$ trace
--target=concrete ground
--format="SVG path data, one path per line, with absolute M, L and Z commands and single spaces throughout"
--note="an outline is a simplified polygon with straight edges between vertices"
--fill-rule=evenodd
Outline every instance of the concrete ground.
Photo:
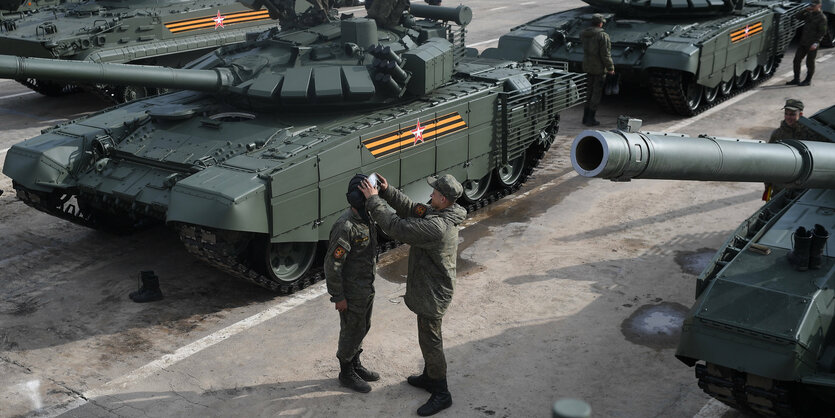
M 339 319 L 321 283 L 292 296 L 275 296 L 204 265 L 187 254 L 172 231 L 160 227 L 129 236 L 113 236 L 75 226 L 33 210 L 15 199 L 10 178 L 0 180 L 0 275 L 0 416 L 137 417 L 200 416 L 411 416 L 429 395 L 406 384 L 404 378 L 422 368 L 413 315 L 403 304 L 406 247 L 390 251 L 381 258 L 371 332 L 365 341 L 364 363 L 383 375 L 370 394 L 355 394 L 338 386 L 335 353 Z M 571 168 L 568 151 L 572 140 L 581 130 L 581 108 L 565 111 L 558 140 L 530 181 L 517 193 L 469 217 L 461 231 L 459 274 L 455 297 L 443 324 L 453 406 L 439 416 L 486 417 L 549 416 L 552 402 L 565 396 L 585 399 L 598 417 L 734 417 L 738 414 L 709 399 L 697 386 L 693 371 L 673 357 L 682 317 L 693 301 L 696 275 L 733 229 L 762 204 L 760 183 L 641 181 L 615 183 L 578 177 Z M 833 103 L 826 93 L 834 89 L 832 50 L 823 50 L 813 88 L 784 87 L 788 65 L 784 62 L 773 79 L 696 117 L 685 119 L 662 113 L 645 91 L 606 99 L 598 117 L 609 130 L 621 113 L 644 119 L 645 130 L 764 139 L 779 123 L 785 98 L 801 98 L 809 115 Z M 37 135 L 40 129 L 104 107 L 95 96 L 83 94 L 62 98 L 41 97 L 12 82 L 0 81 L 0 156 L 15 142 Z M 490 45 L 506 28 L 545 13 L 577 6 L 581 3 L 524 2 L 525 7 L 507 6 L 505 1 L 471 1 L 477 19 L 470 32 L 471 44 Z M 135 305 L 126 295 L 137 287 L 138 271 L 152 269 L 161 276 L 164 301 Z

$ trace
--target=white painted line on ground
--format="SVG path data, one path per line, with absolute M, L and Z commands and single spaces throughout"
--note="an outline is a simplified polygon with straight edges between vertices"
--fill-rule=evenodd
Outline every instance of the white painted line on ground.
M 323 295 L 327 292 L 326 283 L 321 283 L 305 290 L 267 309 L 220 330 L 178 349 L 174 353 L 165 355 L 127 374 L 112 380 L 97 388 L 92 389 L 82 394 L 85 399 L 80 399 L 69 404 L 48 411 L 47 416 L 54 417 L 78 408 L 86 404 L 94 398 L 113 394 L 133 383 L 150 376 L 172 366 L 189 357 L 245 331 L 276 317 Z
M 524 2 L 518 4 L 521 6 L 523 6 L 537 4 L 537 2 L 535 1 L 530 1 L 528 2 Z
M 723 416 L 727 412 L 732 409 L 719 401 L 712 398 L 707 402 L 693 418 L 714 418 Z
M 4 96 L 0 96 L 0 100 L 6 99 L 23 96 L 27 95 L 36 94 L 36 92 L 32 91 L 26 91 L 28 92 L 24 92 L 10 95 Z
M 492 39 L 485 41 L 483 41 L 471 44 L 468 44 L 467 47 L 474 47 L 491 43 L 495 42 L 499 40 L 499 38 L 494 38 L 496 39 Z
M 823 56 L 816 59 L 816 62 L 820 63 L 821 62 L 825 61 L 829 59 L 834 55 L 831 54 L 827 54 Z
M 500 6 L 502 7 L 497 7 L 489 9 L 487 10 L 490 12 L 502 10 L 508 8 L 508 6 Z

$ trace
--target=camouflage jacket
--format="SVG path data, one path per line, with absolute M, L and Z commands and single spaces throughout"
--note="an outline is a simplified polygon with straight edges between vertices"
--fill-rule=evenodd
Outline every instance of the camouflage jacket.
M 614 65 L 611 56 L 611 43 L 609 37 L 602 28 L 594 27 L 589 27 L 581 32 L 581 37 L 584 54 L 583 59 L 583 71 L 592 75 L 601 75 L 609 71 L 614 71 Z
M 808 47 L 815 43 L 819 43 L 827 31 L 827 17 L 821 12 L 815 12 L 803 11 L 798 15 L 805 20 L 799 42 L 800 46 Z
M 389 187 L 367 200 L 366 207 L 381 229 L 392 238 L 410 245 L 405 301 L 408 308 L 419 315 L 431 318 L 442 318 L 452 299 L 456 275 L 456 266 L 458 242 L 458 225 L 466 218 L 466 210 L 457 203 L 438 212 L 427 205 L 413 202 L 406 195 L 393 187 Z
M 377 243 L 376 230 L 373 224 L 369 225 L 349 209 L 336 221 L 331 230 L 328 251 L 325 255 L 324 270 L 328 292 L 331 296 L 331 302 L 338 302 L 345 299 L 363 298 L 374 293 L 373 284 L 376 272 L 376 247 Z
M 768 142 L 771 143 L 787 139 L 810 140 L 808 132 L 805 127 L 796 122 L 793 127 L 788 125 L 785 121 L 782 121 L 780 127 L 773 131 Z

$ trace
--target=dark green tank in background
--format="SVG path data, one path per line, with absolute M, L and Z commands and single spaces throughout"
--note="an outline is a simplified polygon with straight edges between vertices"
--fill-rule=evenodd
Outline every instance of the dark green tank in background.
M 276 291 L 291 292 L 321 278 L 321 246 L 334 222 L 347 206 L 345 192 L 349 179 L 358 173 L 378 172 L 416 201 L 427 200 L 431 191 L 424 178 L 433 174 L 452 173 L 465 187 L 463 204 L 473 210 L 519 188 L 549 148 L 559 127 L 559 112 L 583 101 L 585 76 L 555 66 L 466 56 L 465 29 L 471 18 L 470 8 L 414 5 L 399 26 L 380 28 L 373 19 L 348 17 L 297 30 L 264 32 L 246 43 L 223 47 L 182 69 L 0 56 L 0 76 L 7 78 L 27 77 L 185 89 L 189 90 L 139 100 L 45 130 L 42 135 L 12 146 L 7 153 L 2 173 L 12 178 L 18 198 L 39 210 L 89 227 L 121 230 L 159 221 L 175 227 L 190 253 L 229 273 Z
M 786 188 L 743 222 L 726 241 L 696 281 L 696 302 L 685 319 L 676 356 L 689 366 L 695 365 L 699 385 L 705 392 L 728 405 L 747 413 L 766 416 L 803 417 L 831 416 L 835 406 L 835 331 L 832 324 L 835 311 L 835 247 L 831 241 L 824 248 L 822 267 L 816 270 L 796 271 L 788 261 L 787 255 L 793 248 L 793 233 L 800 226 L 810 229 L 817 224 L 835 232 L 835 142 L 835 110 L 834 106 L 799 121 L 827 141 L 817 142 L 789 140 L 777 143 L 702 136 L 695 138 L 672 134 L 653 134 L 628 131 L 584 131 L 574 140 L 571 157 L 575 170 L 583 176 L 625 181 L 634 178 L 723 181 L 769 182 Z
M 617 72 L 625 82 L 642 86 L 666 112 L 687 116 L 694 115 L 736 93 L 747 89 L 773 74 L 801 22 L 792 17 L 805 7 L 799 2 L 776 0 L 747 1 L 716 0 L 583 0 L 592 5 L 546 16 L 517 27 L 499 39 L 498 48 L 485 50 L 484 56 L 517 59 L 531 58 L 570 61 L 570 71 L 582 71 L 583 51 L 579 33 L 590 25 L 592 14 L 601 12 L 607 20 L 603 28 L 611 38 L 613 59 Z
M 93 0 L 81 3 L 77 1 L 7 1 L 0 4 L 8 12 L 0 12 L 0 54 L 90 62 L 125 63 L 181 67 L 190 61 L 220 46 L 244 42 L 248 32 L 259 32 L 278 25 L 265 10 L 254 11 L 233 0 Z M 119 84 L 113 85 L 94 80 L 82 85 L 119 103 L 158 93 L 157 88 Z M 77 84 L 26 76 L 17 81 L 44 95 L 63 95 L 77 90 Z

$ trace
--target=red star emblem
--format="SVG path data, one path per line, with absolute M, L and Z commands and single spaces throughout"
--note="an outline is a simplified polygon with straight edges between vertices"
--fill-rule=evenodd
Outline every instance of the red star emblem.
M 419 119 L 418 118 L 416 127 L 413 131 L 412 129 L 411 132 L 414 136 L 414 144 L 412 145 L 416 145 L 419 140 L 422 144 L 424 142 L 423 133 L 425 129 L 421 127 Z
M 224 28 L 224 26 L 223 22 L 226 17 L 221 15 L 219 9 L 216 17 L 212 19 L 215 23 L 215 29 L 219 27 Z

